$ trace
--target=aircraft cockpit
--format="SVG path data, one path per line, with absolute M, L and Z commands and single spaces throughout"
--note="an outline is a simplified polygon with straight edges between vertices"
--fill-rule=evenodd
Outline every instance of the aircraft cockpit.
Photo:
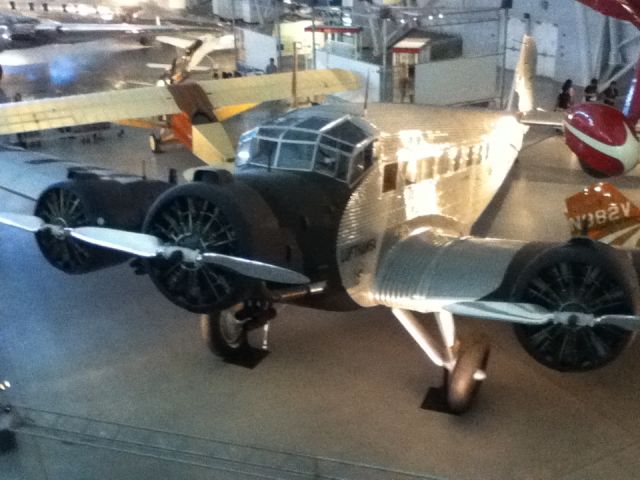
M 313 172 L 334 178 L 351 186 L 360 180 L 373 163 L 373 144 L 376 135 L 372 126 L 358 116 L 315 107 L 295 111 L 285 116 L 247 132 L 240 139 L 236 162 L 237 166 L 249 165 L 277 170 Z

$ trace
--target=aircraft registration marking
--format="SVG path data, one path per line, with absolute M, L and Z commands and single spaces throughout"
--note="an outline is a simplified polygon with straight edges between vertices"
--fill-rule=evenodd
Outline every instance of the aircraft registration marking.
M 631 207 L 631 202 L 619 203 L 610 204 L 606 209 L 600 209 L 577 216 L 571 217 L 569 219 L 572 229 L 579 231 L 586 227 L 590 228 L 598 225 L 602 225 L 611 222 L 615 222 L 624 218 L 630 217 Z

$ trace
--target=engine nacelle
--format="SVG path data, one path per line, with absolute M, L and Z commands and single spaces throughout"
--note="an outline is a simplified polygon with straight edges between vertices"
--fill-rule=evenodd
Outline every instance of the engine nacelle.
M 611 177 L 623 174 L 635 167 L 640 156 L 640 146 L 633 127 L 619 110 L 607 105 L 596 103 L 583 103 L 569 110 L 564 125 L 564 133 L 566 142 L 569 147 L 576 155 L 583 170 L 590 175 L 599 178 Z
M 143 231 L 161 239 L 168 244 L 197 250 L 201 252 L 212 252 L 284 265 L 287 263 L 285 243 L 282 239 L 282 232 L 274 215 L 264 199 L 254 190 L 242 182 L 235 180 L 227 183 L 195 182 L 175 187 L 164 193 L 152 206 L 144 222 Z M 210 313 L 227 308 L 243 299 L 243 295 L 250 294 L 258 283 L 224 268 L 204 263 L 188 263 L 178 256 L 169 258 L 155 258 L 147 262 L 147 270 L 156 287 L 173 303 L 194 313 Z
M 170 186 L 166 182 L 142 180 L 128 183 L 123 183 L 111 180 L 83 179 L 57 183 L 47 188 L 38 199 L 34 213 L 48 223 L 64 227 L 101 226 L 135 231 L 141 228 L 145 214 L 156 197 Z M 110 266 L 125 261 L 129 256 L 113 251 L 91 246 L 68 235 L 55 235 L 47 230 L 36 233 L 36 239 L 43 255 L 53 266 L 67 273 L 76 274 L 85 273 Z
M 637 314 L 640 310 L 640 288 L 638 284 L 638 277 L 628 253 L 589 239 L 578 237 L 564 245 L 547 247 L 543 244 L 531 244 L 530 250 L 514 266 L 515 278 L 508 279 L 512 301 L 536 304 L 554 312 L 572 312 L 598 315 L 615 314 Z M 584 371 L 598 368 L 617 358 L 633 338 L 634 332 L 615 326 L 603 324 L 592 327 L 575 324 L 563 324 L 550 322 L 544 325 L 513 324 L 519 341 L 528 353 L 541 364 L 558 371 Z

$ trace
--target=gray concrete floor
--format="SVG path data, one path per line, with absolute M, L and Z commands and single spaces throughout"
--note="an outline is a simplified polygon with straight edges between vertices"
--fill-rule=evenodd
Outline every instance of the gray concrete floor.
M 287 306 L 281 310 L 270 331 L 271 354 L 254 370 L 229 365 L 212 356 L 200 339 L 198 318 L 165 301 L 146 277 L 135 277 L 126 265 L 78 277 L 65 275 L 46 264 L 30 235 L 0 227 L 0 374 L 14 383 L 6 398 L 16 405 L 23 421 L 18 434 L 19 450 L 0 456 L 2 479 L 361 478 L 542 479 L 633 479 L 640 466 L 640 404 L 639 347 L 633 346 L 614 363 L 596 372 L 568 375 L 548 370 L 532 361 L 517 344 L 508 324 L 460 320 L 461 334 L 485 333 L 493 345 L 489 374 L 474 410 L 461 418 L 419 409 L 428 386 L 437 384 L 440 375 L 386 310 L 378 308 L 347 314 L 334 314 Z M 511 238 L 563 240 L 569 237 L 563 214 L 565 198 L 591 181 L 578 168 L 559 137 L 549 130 L 532 132 L 499 202 L 484 220 L 487 235 Z M 123 138 L 113 138 L 88 146 L 75 141 L 44 142 L 43 148 L 63 157 L 138 171 L 143 160 L 162 176 L 169 167 L 182 169 L 198 162 L 179 148 L 155 157 L 146 151 L 146 132 L 128 130 Z M 640 202 L 640 181 L 634 175 L 617 182 L 633 201 Z

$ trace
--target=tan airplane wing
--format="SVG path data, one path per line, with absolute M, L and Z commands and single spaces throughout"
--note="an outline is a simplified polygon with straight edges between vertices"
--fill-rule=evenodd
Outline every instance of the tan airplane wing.
M 236 78 L 219 81 L 212 81 L 200 82 L 212 104 L 217 107 L 221 106 L 252 102 L 260 103 L 266 101 L 290 98 L 292 91 L 292 72 Z M 353 72 L 337 69 L 329 70 L 310 70 L 297 73 L 297 94 L 298 98 L 312 97 L 316 95 L 324 95 L 359 88 L 360 84 L 358 77 Z
M 139 88 L 47 99 L 10 103 L 0 105 L 0 134 L 8 134 L 104 122 L 113 122 L 126 119 L 150 117 L 163 114 L 171 114 L 181 112 L 168 89 L 159 87 Z
M 180 109 L 171 92 L 180 89 L 183 85 L 175 85 L 170 88 L 164 87 L 147 87 L 88 94 L 4 104 L 0 105 L 0 135 L 102 122 L 115 122 L 123 120 L 158 116 L 159 115 L 180 113 Z M 206 95 L 214 108 L 290 98 L 292 77 L 291 72 L 268 75 L 196 82 Z M 297 96 L 302 98 L 333 93 L 358 88 L 359 83 L 358 77 L 351 72 L 340 70 L 319 70 L 298 72 L 297 87 Z M 193 88 L 193 84 L 183 84 L 185 88 Z

